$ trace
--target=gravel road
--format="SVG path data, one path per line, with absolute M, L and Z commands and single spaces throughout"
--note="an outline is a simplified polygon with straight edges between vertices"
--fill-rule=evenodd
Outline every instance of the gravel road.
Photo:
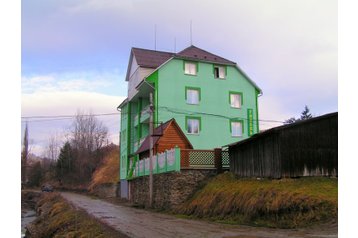
M 86 211 L 86 212 L 124 234 L 132 238 L 143 237 L 153 238 L 184 237 L 192 238 L 197 237 L 205 237 L 209 238 L 213 237 L 260 238 L 280 238 L 293 237 L 318 238 L 323 237 L 334 238 L 338 237 L 338 231 L 337 224 L 326 224 L 323 226 L 306 229 L 278 229 L 262 228 L 246 226 L 230 225 L 220 224 L 202 221 L 177 218 L 172 216 L 129 207 L 120 205 L 115 205 L 108 202 L 82 195 L 62 192 L 61 195 L 75 206 Z

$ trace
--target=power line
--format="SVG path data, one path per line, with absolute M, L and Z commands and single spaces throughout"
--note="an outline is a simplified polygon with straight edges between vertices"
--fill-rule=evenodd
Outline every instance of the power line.
M 58 115 L 52 116 L 46 115 L 48 116 L 23 116 L 20 118 L 25 119 L 42 118 L 72 118 L 78 116 L 76 115 Z M 81 116 L 105 116 L 116 115 L 120 115 L 120 113 L 102 113 L 100 114 L 89 114 L 85 115 L 81 114 Z
M 162 106 L 157 109 L 162 110 L 163 110 L 176 114 L 189 115 L 198 114 L 202 115 L 213 116 L 228 119 L 237 119 L 248 120 L 248 118 L 242 117 L 230 117 L 223 115 L 212 113 L 193 111 L 186 110 L 182 110 L 177 108 L 172 108 Z M 42 116 L 27 116 L 21 117 L 22 120 L 26 120 L 22 122 L 42 122 L 49 121 L 64 120 L 68 120 L 73 118 L 77 116 L 78 115 L 62 115 L 48 116 L 44 116 L 40 115 Z M 115 116 L 124 115 L 129 115 L 129 113 L 123 113 L 120 110 L 116 113 L 108 113 L 94 114 L 82 115 L 85 116 L 112 116 L 117 115 Z M 273 123 L 279 123 L 283 124 L 285 122 L 281 121 L 268 119 L 251 119 L 254 121 Z M 136 115 L 139 113 L 130 113 L 132 115 Z M 31 119 L 35 119 L 36 120 L 31 120 Z

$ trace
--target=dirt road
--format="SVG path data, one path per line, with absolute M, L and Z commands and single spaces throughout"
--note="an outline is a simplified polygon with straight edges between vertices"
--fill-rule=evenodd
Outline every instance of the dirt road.
M 333 238 L 338 237 L 337 230 L 337 224 L 332 224 L 306 229 L 277 229 L 261 228 L 245 226 L 229 225 L 220 224 L 201 221 L 184 219 L 177 218 L 173 216 L 150 212 L 143 210 L 114 204 L 82 195 L 70 193 L 61 193 L 62 196 L 77 207 L 83 209 L 93 216 L 124 234 L 133 237 L 163 238 L 174 237 L 205 237 L 209 238 L 213 237 L 260 238 L 310 237 L 314 238 L 325 237 Z

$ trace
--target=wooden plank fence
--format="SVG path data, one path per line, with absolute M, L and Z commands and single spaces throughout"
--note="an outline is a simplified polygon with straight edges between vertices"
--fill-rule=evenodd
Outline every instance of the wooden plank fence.
M 230 161 L 230 170 L 237 175 L 244 177 L 265 177 L 274 178 L 289 177 L 312 176 L 338 176 L 338 113 L 334 113 L 314 118 L 308 120 L 271 129 L 263 133 L 257 134 L 250 138 L 235 144 L 229 145 Z

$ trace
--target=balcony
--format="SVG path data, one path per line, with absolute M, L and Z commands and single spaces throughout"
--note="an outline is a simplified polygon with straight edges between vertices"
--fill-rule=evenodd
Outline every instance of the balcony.
M 150 118 L 149 109 L 149 105 L 145 107 L 141 112 L 140 119 L 140 123 L 149 122 L 149 116 Z
M 134 127 L 137 127 L 138 125 L 138 115 L 139 114 L 135 115 L 134 120 L 133 118 L 134 122 Z

